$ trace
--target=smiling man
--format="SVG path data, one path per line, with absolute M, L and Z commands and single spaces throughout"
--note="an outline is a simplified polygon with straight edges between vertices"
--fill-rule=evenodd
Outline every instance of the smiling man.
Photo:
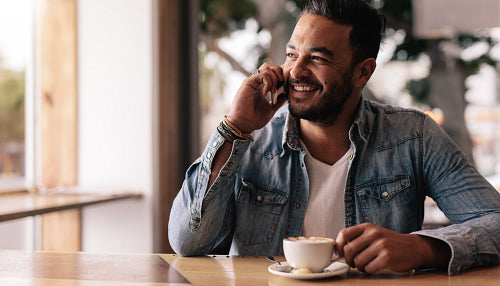
M 500 263 L 500 194 L 470 165 L 465 156 L 434 121 L 418 111 L 382 105 L 363 99 L 362 90 L 374 71 L 383 28 L 383 16 L 361 0 L 309 0 L 286 47 L 286 61 L 280 66 L 267 63 L 259 68 L 259 72 L 246 79 L 237 93 L 229 111 L 215 131 L 202 155 L 187 171 L 185 180 L 172 208 L 169 225 L 169 237 L 173 250 L 182 255 L 207 255 L 230 233 L 234 233 L 230 253 L 242 255 L 282 255 L 282 239 L 291 236 L 322 236 L 336 238 L 336 251 L 352 266 L 370 273 L 385 269 L 403 271 L 423 267 L 446 268 L 451 275 L 474 266 Z M 439 229 L 421 231 L 425 196 L 432 197 L 454 225 Z M 285 92 L 274 105 L 266 99 L 268 92 L 275 93 L 282 84 Z

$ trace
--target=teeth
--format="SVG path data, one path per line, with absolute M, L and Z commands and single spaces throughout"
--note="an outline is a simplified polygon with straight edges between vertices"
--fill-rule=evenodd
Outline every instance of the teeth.
M 294 88 L 293 86 L 294 90 L 298 91 L 302 91 L 300 92 L 304 91 L 308 92 L 313 90 L 313 88 L 312 87 L 302 86 L 294 86 Z

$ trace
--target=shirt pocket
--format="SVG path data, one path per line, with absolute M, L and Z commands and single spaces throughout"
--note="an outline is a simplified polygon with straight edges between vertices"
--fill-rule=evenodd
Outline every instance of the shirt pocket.
M 243 181 L 237 201 L 236 206 L 237 214 L 236 218 L 235 235 L 243 245 L 251 245 L 272 243 L 284 206 L 288 199 L 287 195 L 279 191 L 273 189 Z
M 370 222 L 374 224 L 395 230 L 401 232 L 406 232 L 410 229 L 414 229 L 416 222 L 416 211 L 414 202 L 416 202 L 412 195 L 409 176 L 395 176 L 359 186 L 354 189 L 357 195 L 361 204 L 362 213 L 364 222 Z

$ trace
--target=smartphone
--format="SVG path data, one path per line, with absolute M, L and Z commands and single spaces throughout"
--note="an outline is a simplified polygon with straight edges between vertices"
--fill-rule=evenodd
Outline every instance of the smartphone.
M 275 93 L 271 93 L 269 90 L 267 94 L 266 95 L 266 100 L 270 103 L 268 104 L 274 105 L 276 104 L 279 96 L 281 95 L 285 96 L 284 85 L 281 83 Z

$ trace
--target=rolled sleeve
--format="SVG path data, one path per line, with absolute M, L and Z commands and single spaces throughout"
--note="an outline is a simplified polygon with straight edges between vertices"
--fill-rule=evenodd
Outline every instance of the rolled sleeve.
M 207 144 L 202 154 L 188 169 L 181 189 L 173 203 L 170 215 L 168 231 L 170 244 L 176 253 L 187 256 L 207 254 L 219 243 L 224 233 L 223 226 L 228 224 L 233 218 L 227 217 L 226 210 L 233 207 L 234 201 L 230 199 L 234 194 L 234 175 L 238 169 L 242 158 L 250 142 L 237 140 L 233 142 L 232 153 L 212 185 L 208 189 L 208 184 L 211 173 L 211 168 L 215 155 L 226 140 L 215 130 Z
M 451 225 L 443 228 L 413 232 L 413 234 L 435 238 L 445 242 L 451 248 L 451 257 L 447 267 L 448 275 L 454 275 L 472 267 L 500 264 L 500 213 L 492 213 L 466 222 L 461 224 Z

